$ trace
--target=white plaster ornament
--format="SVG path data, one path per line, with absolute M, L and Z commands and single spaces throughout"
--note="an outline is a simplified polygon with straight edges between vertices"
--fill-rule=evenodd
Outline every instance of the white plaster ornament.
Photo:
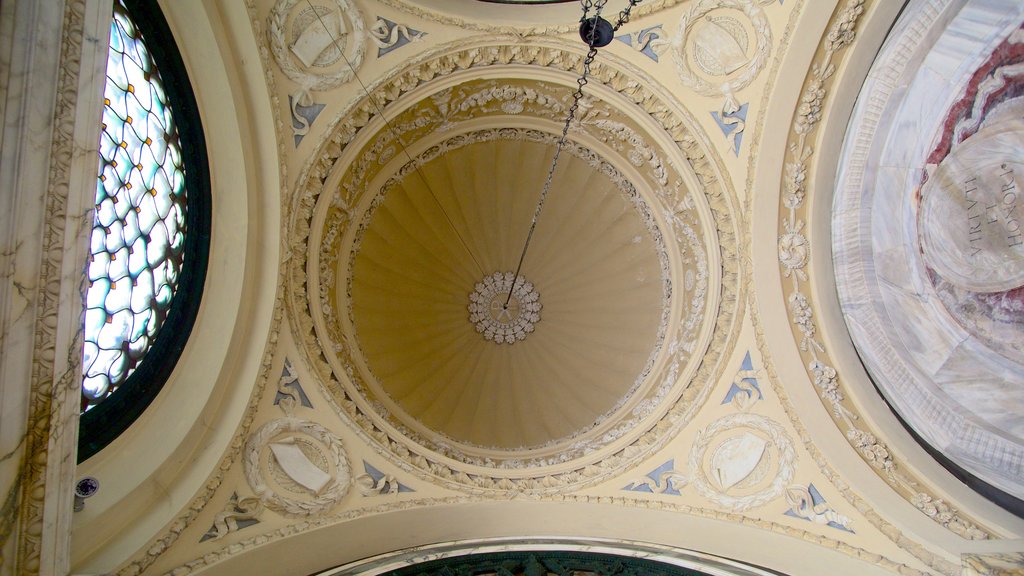
M 313 422 L 290 418 L 281 418 L 266 423 L 250 436 L 245 448 L 245 476 L 253 491 L 267 507 L 285 515 L 301 517 L 317 515 L 336 505 L 347 493 L 350 483 L 349 465 L 340 439 L 324 427 Z
M 705 96 L 724 96 L 721 117 L 736 113 L 741 107 L 734 94 L 748 86 L 766 66 L 770 52 L 772 40 L 771 30 L 763 9 L 755 0 L 699 0 L 680 19 L 676 33 L 672 40 L 672 51 L 680 79 L 684 85 Z M 762 5 L 766 0 L 758 0 Z
M 521 276 L 516 280 L 512 272 L 495 272 L 476 284 L 473 292 L 469 294 L 469 320 L 486 340 L 500 344 L 504 343 L 511 344 L 525 339 L 535 328 L 540 319 L 541 304 L 534 285 Z
M 720 418 L 697 433 L 689 459 L 689 478 L 701 495 L 718 505 L 737 512 L 764 505 L 781 496 L 791 481 L 795 470 L 796 452 L 793 444 L 781 425 L 766 417 L 747 413 L 737 413 Z
M 364 20 L 357 6 L 350 0 L 319 0 L 310 6 L 303 0 L 279 0 L 269 15 L 268 33 L 271 51 L 279 67 L 293 81 L 300 85 L 303 91 L 323 91 L 338 87 L 353 79 L 363 60 L 367 36 Z M 298 97 L 296 102 L 308 102 L 307 97 Z

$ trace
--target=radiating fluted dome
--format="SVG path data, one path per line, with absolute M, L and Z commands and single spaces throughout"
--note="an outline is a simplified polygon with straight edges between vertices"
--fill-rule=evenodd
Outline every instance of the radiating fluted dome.
M 309 205 L 308 239 L 291 266 L 299 332 L 335 406 L 382 451 L 456 484 L 510 489 L 518 483 L 576 483 L 597 473 L 588 464 L 607 457 L 632 458 L 639 453 L 630 445 L 666 435 L 665 419 L 686 419 L 702 393 L 690 384 L 708 368 L 709 348 L 718 319 L 720 268 L 714 215 L 680 147 L 645 116 L 632 116 L 613 107 L 614 93 L 600 86 L 580 106 L 511 298 L 508 292 L 576 85 L 553 81 L 547 67 L 531 71 L 542 78 L 492 78 L 475 68 L 418 88 L 410 97 L 391 106 L 385 123 L 370 104 L 349 114 L 324 152 L 330 157 L 313 171 L 323 192 Z M 306 222 L 298 221 L 297 233 L 306 234 Z
M 363 213 L 349 261 L 351 325 L 372 381 L 395 406 L 388 407 L 398 418 L 469 445 L 507 449 L 540 446 L 587 429 L 625 403 L 645 378 L 662 341 L 670 291 L 664 247 L 648 208 L 631 185 L 616 169 L 588 150 L 572 144 L 565 149 L 518 281 L 529 282 L 541 307 L 523 338 L 511 342 L 488 339 L 471 318 L 471 294 L 491 274 L 514 272 L 555 147 L 556 137 L 539 131 L 507 129 L 478 131 L 450 138 L 417 157 L 418 172 L 409 164 L 382 186 L 371 208 Z M 502 317 L 498 308 L 489 322 L 507 321 L 524 312 L 518 308 Z

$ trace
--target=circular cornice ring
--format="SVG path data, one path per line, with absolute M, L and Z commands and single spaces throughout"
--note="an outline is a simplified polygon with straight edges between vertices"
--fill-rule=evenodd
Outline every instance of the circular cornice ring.
M 457 27 L 461 29 L 495 33 L 507 33 L 525 36 L 532 35 L 555 35 L 577 31 L 579 27 L 578 19 L 579 13 L 575 11 L 571 22 L 552 25 L 537 21 L 537 25 L 513 25 L 495 26 L 468 16 L 453 15 L 425 8 L 410 0 L 378 0 L 383 4 L 424 20 Z M 664 10 L 685 1 L 685 0 L 649 0 L 638 5 L 631 13 L 634 18 Z M 514 8 L 525 8 L 536 11 L 539 7 L 518 6 Z M 486 8 L 511 8 L 493 5 Z
M 737 312 L 743 303 L 737 240 L 739 235 L 736 196 L 723 176 L 722 162 L 693 118 L 668 91 L 648 89 L 655 82 L 643 71 L 611 55 L 594 65 L 595 90 L 607 92 L 598 101 L 615 103 L 637 123 L 650 131 L 651 137 L 668 155 L 672 166 L 682 171 L 684 182 L 693 190 L 673 210 L 700 215 L 717 247 L 707 265 L 715 273 L 706 291 L 709 304 L 703 324 L 713 345 L 693 352 L 702 358 L 691 368 L 679 367 L 695 385 L 686 387 L 675 400 L 653 399 L 665 407 L 659 415 L 636 423 L 628 439 L 598 451 L 584 452 L 551 465 L 527 469 L 488 467 L 461 463 L 419 446 L 373 415 L 365 399 L 346 390 L 322 354 L 315 324 L 322 320 L 311 312 L 310 300 L 319 290 L 306 275 L 320 268 L 317 255 L 309 253 L 308 243 L 313 228 L 322 226 L 326 214 L 317 210 L 323 191 L 334 190 L 338 161 L 351 162 L 383 125 L 368 100 L 356 101 L 340 113 L 300 177 L 293 201 L 288 268 L 290 316 L 299 341 L 308 352 L 311 365 L 323 383 L 329 400 L 359 435 L 402 468 L 452 488 L 475 491 L 530 491 L 553 493 L 603 480 L 665 444 L 692 416 L 708 394 L 710 384 L 725 370 L 721 362 L 736 343 Z M 372 93 L 384 95 L 386 108 L 407 93 L 429 96 L 427 85 L 449 87 L 468 78 L 495 78 L 495 66 L 508 66 L 516 78 L 535 76 L 545 82 L 561 78 L 568 87 L 583 56 L 573 44 L 549 39 L 530 45 L 490 38 L 491 45 L 481 45 L 479 38 L 450 43 L 422 56 L 369 87 Z M 649 433 L 662 421 L 656 434 Z
M 652 209 L 627 177 L 595 151 L 570 140 L 563 152 L 585 162 L 612 181 L 621 195 L 631 203 L 655 242 L 662 271 L 663 303 L 656 344 L 644 368 L 623 398 L 588 426 L 567 436 L 517 450 L 507 450 L 454 439 L 409 419 L 405 414 L 394 417 L 394 412 L 405 412 L 384 397 L 380 379 L 368 368 L 365 375 L 359 368 L 366 362 L 359 336 L 353 332 L 355 321 L 339 321 L 332 309 L 334 282 L 343 282 L 335 277 L 332 267 L 338 252 L 340 238 L 345 235 L 344 225 L 356 212 L 349 208 L 334 212 L 325 223 L 324 241 L 314 240 L 320 254 L 319 289 L 320 298 L 310 304 L 322 307 L 325 324 L 320 341 L 338 351 L 338 357 L 326 355 L 336 374 L 344 374 L 359 396 L 373 399 L 369 407 L 408 440 L 466 464 L 513 469 L 538 468 L 570 460 L 613 443 L 630 432 L 636 424 L 654 413 L 658 406 L 651 398 L 663 399 L 672 395 L 682 366 L 692 366 L 691 348 L 701 348 L 701 337 L 708 281 L 707 248 L 698 240 L 700 224 L 677 215 L 667 227 L 659 228 L 655 213 L 670 208 Z M 427 142 L 412 164 L 406 162 L 394 176 L 386 176 L 383 185 L 365 186 L 362 180 L 347 179 L 350 172 L 360 172 L 359 166 L 342 177 L 345 190 L 381 189 L 372 199 L 357 231 L 353 243 L 358 246 L 372 212 L 389 191 L 420 164 L 475 143 L 514 140 L 555 145 L 557 134 L 532 129 L 496 128 L 461 133 L 449 124 L 452 116 L 445 116 L 446 129 L 439 143 Z M 680 313 L 673 314 L 680 306 L 672 303 L 671 243 L 664 242 L 662 229 L 678 228 L 679 251 L 692 257 L 696 270 L 689 270 L 676 285 L 680 287 L 678 299 L 689 293 Z M 497 93 L 506 96 L 515 90 L 485 90 L 472 92 L 464 99 L 481 109 L 483 102 Z M 359 160 L 372 162 L 381 149 L 387 156 L 389 133 L 361 153 Z M 348 318 L 352 318 L 352 274 L 345 275 Z M 548 105 L 558 100 L 540 91 L 531 92 L 531 100 Z M 635 133 L 628 130 L 619 137 L 638 143 Z M 503 110 L 507 109 L 508 100 L 497 98 Z M 418 112 L 414 116 L 422 121 L 426 116 Z M 664 349 L 668 349 L 667 358 L 660 360 Z M 452 102 L 450 108 L 463 108 Z

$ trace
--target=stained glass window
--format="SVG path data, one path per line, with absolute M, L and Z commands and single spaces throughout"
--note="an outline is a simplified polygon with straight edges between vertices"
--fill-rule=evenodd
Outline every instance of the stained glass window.
M 100 170 L 89 259 L 84 361 L 83 404 L 85 411 L 105 398 L 126 380 L 150 349 L 150 343 L 162 326 L 175 291 L 182 262 L 185 228 L 186 194 L 181 151 L 173 116 L 156 69 L 139 32 L 120 2 L 115 7 L 111 30 L 100 144 Z
M 209 186 L 201 134 L 194 99 L 179 55 L 173 48 L 173 39 L 154 0 L 115 0 L 111 24 L 99 148 L 99 172 L 87 270 L 82 393 L 82 426 L 85 437 L 87 422 L 106 428 L 127 426 L 120 414 L 128 403 L 147 405 L 169 374 L 191 328 L 204 278 L 208 235 L 208 207 L 203 204 Z M 97 450 L 120 431 L 102 430 L 103 441 L 92 442 L 90 450 Z M 115 398 L 121 398 L 116 411 L 105 405 Z M 131 406 L 132 420 L 142 409 Z M 149 390 L 145 395 L 128 388 Z

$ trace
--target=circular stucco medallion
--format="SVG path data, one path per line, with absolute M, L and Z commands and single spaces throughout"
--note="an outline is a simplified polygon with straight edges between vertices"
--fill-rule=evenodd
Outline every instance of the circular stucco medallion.
M 320 0 L 314 4 L 298 0 L 278 0 L 268 17 L 268 33 L 271 51 L 281 70 L 293 81 L 301 85 L 303 89 L 322 91 L 337 87 L 353 78 L 355 70 L 360 67 L 365 53 L 367 35 L 363 18 L 356 4 L 349 0 Z
M 542 305 L 533 284 L 521 277 L 517 277 L 513 272 L 495 272 L 476 284 L 473 291 L 469 295 L 469 320 L 484 339 L 499 344 L 505 343 L 510 344 L 523 340 L 535 330 L 536 325 L 540 320 Z
M 687 86 L 706 96 L 729 95 L 746 87 L 759 75 L 766 65 L 770 51 L 771 31 L 763 8 L 753 0 L 706 0 L 697 3 L 680 18 L 677 31 L 672 40 L 672 50 L 680 80 Z
M 689 466 L 694 485 L 702 495 L 717 504 L 735 511 L 741 511 L 763 505 L 779 497 L 791 482 L 795 469 L 796 456 L 794 446 L 782 426 L 769 418 L 747 413 L 726 415 L 697 433 L 690 455 Z
M 348 492 L 350 481 L 349 467 L 343 444 L 336 435 L 317 423 L 293 418 L 281 418 L 265 423 L 249 437 L 245 447 L 244 471 L 246 479 L 256 496 L 268 507 L 287 516 L 302 517 L 320 514 L 337 504 Z

